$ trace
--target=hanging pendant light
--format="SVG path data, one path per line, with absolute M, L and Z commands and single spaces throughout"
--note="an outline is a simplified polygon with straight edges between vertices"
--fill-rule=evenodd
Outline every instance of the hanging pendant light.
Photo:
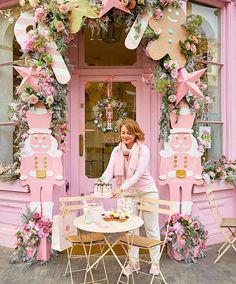
M 123 24 L 117 23 L 115 23 L 113 17 L 111 17 L 110 22 L 108 22 L 107 30 L 102 30 L 101 33 L 101 38 L 104 42 L 108 43 L 112 43 L 119 42 L 121 38 L 123 28 Z

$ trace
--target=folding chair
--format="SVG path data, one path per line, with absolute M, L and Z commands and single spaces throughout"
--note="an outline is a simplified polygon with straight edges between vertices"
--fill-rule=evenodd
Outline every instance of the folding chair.
M 223 218 L 216 201 L 212 189 L 208 189 L 206 193 L 208 201 L 210 205 L 210 209 L 216 224 L 222 233 L 226 240 L 223 245 L 222 245 L 218 251 L 218 255 L 215 261 L 213 262 L 215 263 L 225 254 L 227 250 L 231 247 L 236 251 L 236 248 L 234 244 L 236 240 L 236 231 L 235 233 L 236 225 L 236 218 Z M 226 228 L 230 232 L 229 236 L 225 231 Z
M 66 240 L 70 243 L 71 247 L 67 248 L 67 255 L 68 259 L 66 269 L 64 275 L 65 277 L 69 270 L 70 274 L 71 282 L 73 284 L 73 277 L 72 273 L 81 271 L 85 271 L 84 279 L 84 283 L 96 283 L 97 281 L 102 282 L 100 281 L 105 281 L 109 284 L 104 259 L 102 259 L 103 270 L 105 274 L 105 278 L 94 281 L 93 272 L 90 269 L 91 282 L 86 282 L 88 273 L 87 271 L 90 265 L 90 259 L 92 247 L 98 245 L 100 249 L 100 253 L 99 254 L 103 253 L 104 248 L 105 244 L 105 238 L 104 234 L 98 233 L 83 233 L 77 228 L 77 235 L 70 235 L 66 236 Z M 83 209 L 83 202 L 85 201 L 94 200 L 95 198 L 91 196 L 79 196 L 75 197 L 64 197 L 60 198 L 60 210 L 61 214 L 67 214 L 72 211 L 79 210 Z M 73 255 L 73 251 L 76 246 L 82 246 L 86 261 L 86 268 L 82 269 L 72 270 L 71 259 L 82 258 L 79 256 Z M 77 204 L 72 204 L 75 203 Z
M 152 284 L 155 278 L 161 279 L 166 283 L 167 283 L 160 268 L 160 262 L 163 251 L 167 240 L 167 236 L 170 219 L 174 212 L 170 209 L 176 205 L 174 201 L 161 200 L 157 199 L 143 198 L 139 198 L 139 203 L 138 208 L 140 211 L 140 218 L 143 211 L 152 212 L 157 212 L 157 219 L 159 214 L 164 215 L 168 218 L 167 223 L 167 228 L 166 233 L 163 240 L 158 240 L 136 235 L 133 234 L 129 235 L 121 236 L 118 240 L 124 250 L 126 254 L 126 259 L 124 265 L 125 267 L 129 260 L 132 264 L 132 260 L 129 254 L 132 246 L 135 246 L 141 249 L 149 250 L 157 246 L 161 247 L 158 259 L 154 262 L 145 260 L 140 258 L 139 261 L 157 265 L 157 267 L 160 273 L 159 275 L 151 275 L 142 271 L 136 271 L 136 273 L 140 273 L 151 277 L 150 284 Z M 119 277 L 117 283 L 124 283 L 128 284 L 130 276 L 132 277 L 132 283 L 135 283 L 133 273 L 130 275 L 125 275 L 127 277 L 127 281 L 125 282 L 121 280 L 122 272 L 121 272 Z M 166 209 L 162 208 L 159 208 L 159 205 L 167 207 Z

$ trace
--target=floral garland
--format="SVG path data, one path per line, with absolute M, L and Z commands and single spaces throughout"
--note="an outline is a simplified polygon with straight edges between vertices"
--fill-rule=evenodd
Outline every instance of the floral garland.
M 184 260 L 188 263 L 190 262 L 197 263 L 196 258 L 200 258 L 204 256 L 203 249 L 206 248 L 206 242 L 208 233 L 205 228 L 200 221 L 198 217 L 192 217 L 188 215 L 181 216 L 180 214 L 176 213 L 171 218 L 169 226 L 168 227 L 167 222 L 161 229 L 161 234 L 165 235 L 167 229 L 167 241 L 168 253 L 170 257 L 174 259 L 179 261 Z
M 176 95 L 176 90 L 179 65 L 175 60 L 171 60 L 168 55 L 157 63 L 154 73 L 154 79 L 157 92 L 163 94 L 162 99 L 161 115 L 159 123 L 161 131 L 160 130 L 159 140 L 167 141 L 170 133 L 170 127 L 169 112 L 173 111 L 178 114 L 180 110 L 180 106 L 175 104 L 177 98 Z M 184 42 L 180 42 L 181 49 L 187 60 L 185 68 L 188 72 L 192 72 L 196 70 L 201 69 L 203 64 L 199 63 L 205 58 L 206 54 L 201 50 L 204 40 L 199 33 L 199 28 L 202 23 L 202 18 L 199 16 L 189 16 L 184 26 L 188 34 L 188 36 Z M 195 122 L 193 127 L 196 131 L 197 120 L 203 120 L 207 114 L 209 107 L 215 99 L 214 97 L 209 97 L 207 93 L 206 77 L 204 75 L 201 80 L 198 80 L 197 85 L 203 94 L 203 98 L 195 97 L 189 92 L 183 99 L 188 105 L 191 112 L 196 114 Z M 195 134 L 197 137 L 197 130 Z
M 19 178 L 20 154 L 24 141 L 27 137 L 28 124 L 26 118 L 26 111 L 40 101 L 44 103 L 48 111 L 52 113 L 52 121 L 51 125 L 52 133 L 58 140 L 61 150 L 66 151 L 68 147 L 66 143 L 67 125 L 67 119 L 65 115 L 67 107 L 66 99 L 68 91 L 68 84 L 63 85 L 58 82 L 52 70 L 52 59 L 46 49 L 46 44 L 53 39 L 66 63 L 69 61 L 66 57 L 68 46 L 73 40 L 73 36 L 69 30 L 69 9 L 67 5 L 57 3 L 57 1 L 41 0 L 32 0 L 28 1 L 20 0 L 22 12 L 31 9 L 33 12 L 36 20 L 36 24 L 30 32 L 29 30 L 22 49 L 23 54 L 21 58 L 17 61 L 18 65 L 28 67 L 34 67 L 37 73 L 39 80 L 38 84 L 40 87 L 37 93 L 30 85 L 25 85 L 23 92 L 19 94 L 16 92 L 15 96 L 16 100 L 9 105 L 9 116 L 10 120 L 16 123 L 16 136 L 14 142 L 14 149 L 13 164 L 7 166 L 1 165 L 0 170 L 0 178 L 2 181 L 13 180 Z
M 95 126 L 103 132 L 112 131 L 117 132 L 119 128 L 119 126 L 122 120 L 127 117 L 126 107 L 126 103 L 122 102 L 118 100 L 115 97 L 111 96 L 101 100 L 99 100 L 97 105 L 94 106 L 92 110 L 93 112 L 94 121 Z M 110 125 L 107 116 L 107 110 L 109 106 L 110 108 L 115 109 L 116 113 L 117 119 L 113 119 L 111 120 Z
M 41 217 L 38 212 L 33 212 L 27 207 L 26 213 L 22 215 L 22 230 L 16 232 L 17 241 L 15 251 L 11 263 L 26 262 L 28 266 L 29 266 L 36 262 L 37 250 L 39 246 L 41 238 L 47 238 L 48 242 L 51 242 L 52 234 L 52 222 L 49 218 Z
M 61 148 L 66 150 L 67 119 L 65 115 L 66 107 L 66 98 L 69 86 L 60 84 L 56 79 L 51 67 L 52 59 L 46 50 L 46 43 L 52 39 L 56 42 L 58 49 L 66 62 L 69 62 L 66 56 L 69 43 L 73 42 L 73 36 L 70 32 L 70 14 L 73 7 L 68 1 L 58 0 L 19 0 L 23 11 L 32 10 L 36 19 L 36 24 L 33 29 L 29 32 L 22 50 L 23 54 L 21 60 L 17 62 L 22 66 L 35 68 L 38 74 L 41 87 L 37 93 L 31 86 L 26 86 L 20 95 L 16 94 L 16 101 L 10 105 L 10 119 L 16 123 L 16 137 L 14 143 L 14 164 L 9 166 L 0 166 L 0 180 L 11 180 L 19 177 L 19 161 L 20 151 L 27 135 L 28 126 L 26 120 L 26 111 L 39 101 L 43 102 L 52 114 L 52 133 L 61 143 Z M 162 0 L 158 1 L 148 0 L 122 0 L 123 5 L 128 7 L 132 13 L 128 14 L 118 9 L 112 9 L 106 13 L 103 17 L 94 19 L 84 17 L 83 24 L 87 26 L 94 32 L 107 31 L 110 21 L 122 26 L 125 21 L 127 28 L 127 33 L 132 26 L 136 18 L 140 19 L 140 24 L 135 27 L 139 31 L 141 24 L 141 14 L 148 9 L 152 9 L 154 14 L 157 19 L 162 18 L 163 10 L 171 6 L 179 7 L 183 1 L 177 0 Z M 179 107 L 175 106 L 176 82 L 178 74 L 178 64 L 167 56 L 157 62 L 153 77 L 157 91 L 163 94 L 162 101 L 162 114 L 160 120 L 160 139 L 167 140 L 169 135 L 170 125 L 168 113 L 171 109 L 178 113 Z M 201 16 L 196 16 L 187 18 L 185 27 L 189 35 L 184 42 L 180 43 L 183 53 L 187 59 L 186 69 L 190 72 L 202 68 L 198 62 L 204 54 L 201 49 L 202 39 L 199 33 L 199 28 L 201 24 Z M 200 99 L 196 99 L 190 94 L 186 96 L 186 100 L 192 111 L 196 112 L 197 118 L 206 114 L 209 104 L 213 100 L 206 95 L 206 86 L 203 82 L 199 81 L 199 86 L 203 91 L 205 96 L 204 100 Z M 150 41 L 159 37 L 148 27 L 145 32 L 142 43 L 145 49 Z M 95 122 L 106 132 L 105 126 L 101 119 L 104 109 L 98 107 L 94 112 L 96 116 Z M 98 0 L 89 0 L 89 6 L 99 13 L 102 8 L 102 1 Z M 125 117 L 125 110 L 121 107 L 118 111 L 118 122 L 120 118 Z M 117 129 L 116 124 L 111 127 Z
M 236 160 L 232 161 L 227 159 L 226 156 L 222 155 L 219 160 L 211 160 L 209 161 L 204 163 L 203 168 L 203 178 L 206 184 L 208 184 L 211 182 L 218 181 L 227 182 L 235 187 L 236 187 Z

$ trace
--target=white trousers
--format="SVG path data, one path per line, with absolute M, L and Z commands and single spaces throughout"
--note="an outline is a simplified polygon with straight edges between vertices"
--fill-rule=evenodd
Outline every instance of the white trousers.
M 159 219 L 157 213 L 153 212 L 142 211 L 142 218 L 143 218 L 146 235 L 149 238 L 160 240 L 160 236 Z M 124 199 L 127 199 L 127 202 L 130 202 L 129 199 L 132 199 L 133 205 L 134 203 L 134 207 L 133 211 L 135 215 L 138 215 L 138 202 L 137 198 L 140 197 L 150 198 L 155 199 L 159 199 L 159 196 L 158 191 L 155 185 L 151 185 L 150 187 L 145 188 L 140 191 L 136 191 L 131 193 L 125 194 Z M 159 254 L 160 250 L 159 246 L 150 249 L 150 255 L 152 262 L 152 263 L 156 263 L 159 258 Z M 139 259 L 139 248 L 137 247 L 132 247 L 130 252 L 131 258 L 133 258 L 137 260 Z M 135 235 L 139 235 L 139 229 L 137 229 L 134 233 Z

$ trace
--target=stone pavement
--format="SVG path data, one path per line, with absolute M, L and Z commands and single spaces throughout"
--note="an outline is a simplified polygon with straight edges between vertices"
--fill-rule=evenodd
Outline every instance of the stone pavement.
M 162 271 L 165 276 L 168 283 L 171 284 L 236 284 L 236 254 L 231 248 L 216 265 L 212 263 L 216 257 L 216 250 L 221 245 L 215 245 L 207 248 L 205 258 L 199 260 L 198 264 L 187 264 L 183 262 L 179 263 L 170 259 L 166 254 L 163 255 L 162 262 Z M 70 277 L 63 276 L 65 268 L 67 256 L 61 253 L 46 265 L 36 264 L 27 269 L 24 264 L 9 264 L 13 250 L 11 249 L 0 247 L 0 284 L 40 284 L 70 284 Z M 109 280 L 109 284 L 113 284 L 117 283 L 117 279 L 120 271 L 120 268 L 115 260 L 112 256 L 106 256 L 105 260 L 107 268 Z M 144 284 L 149 283 L 148 278 L 144 278 L 144 276 L 140 274 L 135 276 L 135 284 Z M 79 272 L 74 275 L 74 284 L 81 283 L 83 279 L 83 274 Z M 101 269 L 98 269 L 98 271 L 94 273 L 95 277 L 99 277 L 101 280 Z M 74 260 L 79 267 L 83 267 L 84 263 L 83 261 Z M 148 272 L 148 266 L 144 264 L 142 268 Z M 163 282 L 155 279 L 154 284 Z M 101 284 L 106 282 L 96 282 Z M 125 258 L 121 257 L 121 261 Z

